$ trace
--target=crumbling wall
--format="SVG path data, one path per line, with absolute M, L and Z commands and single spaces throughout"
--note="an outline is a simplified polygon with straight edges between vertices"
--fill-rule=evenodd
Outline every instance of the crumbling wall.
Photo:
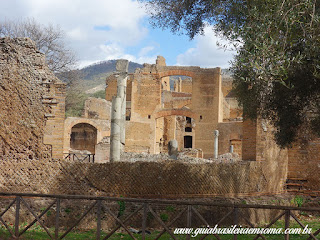
M 295 143 L 292 147 L 288 149 L 288 183 L 290 191 L 299 194 L 305 194 L 320 195 L 319 191 L 320 187 L 320 181 L 319 183 L 320 175 L 320 166 L 319 162 L 320 156 L 320 138 L 305 136 L 306 137 L 310 137 L 309 141 Z
M 126 122 L 126 142 L 125 151 L 132 152 L 144 152 L 149 153 L 153 151 L 154 150 L 150 147 L 155 147 L 149 143 L 153 142 L 153 138 L 155 133 L 152 123 L 148 122 L 143 123 L 139 122 L 133 122 L 129 121 L 131 122 Z
M 85 101 L 84 112 L 84 118 L 91 118 L 105 120 L 111 120 L 111 102 L 104 99 L 98 98 L 94 98 L 90 97 Z
M 242 143 L 241 145 L 242 139 L 242 122 L 228 122 L 224 123 L 219 123 L 218 127 L 219 133 L 219 137 L 218 142 L 219 140 L 219 145 L 218 151 L 219 149 L 219 154 L 222 154 L 226 153 L 230 151 L 230 145 L 234 145 L 234 153 L 236 153 L 240 156 L 242 156 Z
M 62 158 L 63 148 L 63 134 L 65 103 L 65 85 L 58 79 L 54 75 L 48 68 L 45 62 L 45 55 L 36 50 L 35 45 L 29 38 L 19 38 L 15 39 L 5 38 L 0 38 L 0 140 L 0 159 L 35 159 Z
M 188 93 L 192 93 L 192 78 L 188 78 L 181 81 L 181 92 Z
M 274 134 L 273 136 L 274 129 L 271 124 L 269 124 L 267 120 L 259 119 L 254 121 L 248 120 L 243 121 L 243 131 L 242 154 L 242 159 L 245 161 L 254 161 L 261 165 L 262 173 L 262 177 L 270 183 L 276 183 L 280 184 L 284 187 L 287 178 L 288 166 L 288 149 L 282 149 L 278 146 L 274 140 Z
M 115 196 L 138 197 L 173 198 L 192 197 L 212 197 L 216 196 L 231 197 L 255 196 L 269 194 L 283 193 L 283 183 L 270 180 L 270 176 L 265 176 L 262 168 L 260 162 L 236 162 L 220 163 L 208 162 L 190 163 L 186 163 L 179 161 L 166 161 L 160 160 L 152 162 L 139 161 L 135 162 L 122 162 L 95 164 L 91 163 L 84 163 L 61 160 L 57 161 L 0 161 L 0 167 L 3 171 L 0 172 L 0 192 L 28 192 L 54 194 L 71 194 Z
M 222 122 L 223 118 L 222 100 L 223 96 L 221 86 L 221 68 L 204 69 L 197 67 L 188 67 L 166 66 L 164 58 L 159 56 L 156 64 L 144 64 L 143 69 L 138 69 L 129 77 L 132 82 L 131 95 L 131 115 L 130 124 L 127 124 L 126 135 L 130 132 L 138 131 L 139 124 L 150 125 L 147 127 L 152 129 L 150 134 L 144 136 L 146 145 L 137 146 L 137 142 L 142 142 L 142 138 L 135 141 L 134 134 L 130 140 L 126 137 L 126 144 L 127 149 L 135 149 L 130 144 L 140 148 L 149 149 L 151 154 L 159 150 L 160 138 L 154 133 L 160 129 L 156 122 L 157 114 L 162 111 L 181 110 L 188 110 L 198 117 L 194 118 L 196 126 L 195 132 L 194 147 L 203 150 L 204 157 L 213 157 L 213 131 L 217 128 L 218 122 Z M 171 76 L 186 76 L 192 78 L 192 80 L 183 80 L 181 92 L 166 92 L 161 89 L 162 80 Z M 116 93 L 116 77 L 110 76 L 107 80 L 106 100 L 110 100 Z M 131 89 L 127 89 L 127 95 L 129 90 Z M 137 136 L 141 136 L 138 132 Z

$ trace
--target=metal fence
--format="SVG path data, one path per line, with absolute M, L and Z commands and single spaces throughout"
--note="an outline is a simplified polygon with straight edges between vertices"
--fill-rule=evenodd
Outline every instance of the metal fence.
M 238 204 L 224 203 L 214 203 L 206 201 L 188 201 L 145 199 L 121 198 L 84 196 L 76 195 L 55 195 L 33 194 L 5 193 L 0 193 L 0 203 L 3 210 L 0 214 L 0 221 L 13 238 L 17 239 L 29 230 L 34 224 L 38 223 L 48 235 L 48 239 L 64 239 L 90 212 L 95 215 L 96 229 L 96 239 L 108 239 L 121 228 L 133 239 L 146 239 L 148 224 L 148 218 L 152 217 L 158 224 L 157 226 L 158 234 L 154 239 L 158 239 L 166 233 L 168 237 L 163 239 L 181 239 L 182 235 L 176 235 L 174 231 L 174 226 L 184 227 L 186 229 L 192 229 L 192 227 L 201 227 L 208 228 L 211 226 L 222 224 L 229 218 L 228 222 L 237 226 L 241 223 L 251 228 L 257 227 L 246 214 L 249 209 L 253 210 L 264 209 L 274 210 L 274 217 L 268 224 L 259 227 L 269 228 L 276 222 L 284 217 L 284 228 L 286 229 L 292 226 L 292 222 L 297 222 L 302 229 L 307 228 L 297 216 L 296 211 L 303 211 L 307 212 L 320 213 L 320 208 L 293 207 L 285 206 L 261 205 Z M 87 201 L 86 210 L 79 214 L 78 219 L 70 226 L 66 230 L 61 222 L 62 204 L 66 201 L 83 201 Z M 201 208 L 214 208 L 225 209 L 224 214 L 219 218 L 210 219 L 201 212 Z M 115 227 L 110 231 L 106 235 L 102 236 L 102 221 L 107 220 L 101 216 L 105 213 L 116 222 Z M 170 221 L 159 214 L 159 210 L 164 206 L 177 206 L 177 210 L 174 215 L 170 218 Z M 119 215 L 119 208 L 116 212 L 109 207 L 111 202 L 116 203 L 131 203 L 133 207 L 124 214 L 125 209 L 120 209 L 123 213 Z M 139 215 L 141 230 L 138 238 L 129 227 L 130 220 Z M 49 228 L 42 219 L 51 209 L 55 210 L 53 229 Z M 25 226 L 21 226 L 21 213 L 22 209 L 29 212 L 35 219 Z M 47 199 L 50 204 L 39 212 L 35 207 L 30 204 L 38 199 Z M 14 222 L 10 223 L 4 220 L 5 213 L 14 208 Z M 316 229 L 314 232 L 300 237 L 300 239 L 317 239 L 320 229 Z M 203 234 L 199 239 L 204 239 L 210 236 L 220 240 L 222 236 L 216 233 L 211 235 L 207 234 Z M 261 234 L 257 234 L 254 239 L 266 239 L 266 235 Z M 184 235 L 186 239 L 191 239 L 191 231 Z M 283 239 L 290 239 L 289 233 L 285 233 Z M 237 239 L 238 235 L 236 232 L 232 239 Z M 6 207 L 4 207 L 3 201 L 7 202 Z

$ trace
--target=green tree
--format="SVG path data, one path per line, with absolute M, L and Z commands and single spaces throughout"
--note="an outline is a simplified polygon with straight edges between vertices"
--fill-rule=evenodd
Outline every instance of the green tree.
M 243 106 L 244 116 L 254 119 L 260 116 L 271 121 L 275 127 L 275 138 L 278 144 L 283 147 L 289 146 L 293 141 L 297 140 L 300 130 L 304 133 L 312 132 L 320 134 L 320 12 L 320 0 L 314 0 L 210 0 L 151 0 L 145 1 L 151 15 L 152 22 L 156 27 L 169 28 L 174 32 L 187 34 L 191 38 L 198 34 L 202 34 L 205 25 L 212 25 L 217 34 L 230 41 L 237 50 L 237 54 L 233 60 L 231 69 L 233 73 L 234 87 L 239 103 Z
M 83 74 L 78 70 L 71 70 L 73 71 L 69 71 L 58 74 L 58 77 L 67 84 L 65 112 L 66 117 L 81 117 L 83 113 L 85 101 L 89 96 L 85 93 L 83 84 L 85 84 L 82 79 L 83 78 Z

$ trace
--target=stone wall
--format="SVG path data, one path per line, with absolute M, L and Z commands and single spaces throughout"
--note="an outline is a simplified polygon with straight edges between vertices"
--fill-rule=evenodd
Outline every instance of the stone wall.
M 98 98 L 94 98 L 90 97 L 85 101 L 84 112 L 84 118 L 89 118 L 105 120 L 111 120 L 111 102 L 104 99 Z
M 243 122 L 243 130 L 242 153 L 242 159 L 245 161 L 253 161 L 261 165 L 262 175 L 268 182 L 278 183 L 277 182 L 284 184 L 286 182 L 288 170 L 288 149 L 281 149 L 276 143 L 273 136 L 274 128 L 265 120 L 257 119 L 259 120 L 253 121 L 247 120 Z
M 320 190 L 320 181 L 319 183 L 320 175 L 320 167 L 319 163 L 320 155 L 320 139 L 312 137 L 314 139 L 305 142 L 295 143 L 292 147 L 288 149 L 288 173 L 289 189 L 293 192 L 300 194 L 305 194 L 320 195 L 319 188 Z
M 134 162 L 123 162 L 96 164 L 89 163 L 69 162 L 63 160 L 57 161 L 26 161 L 22 160 L 16 161 L 4 161 L 0 161 L 0 167 L 3 171 L 0 174 L 0 192 L 25 192 L 59 194 L 75 194 L 94 195 L 115 196 L 169 198 L 196 197 L 212 197 L 216 196 L 231 197 L 252 196 L 283 193 L 283 182 L 277 181 L 269 175 L 265 174 L 260 162 L 209 163 L 185 163 L 178 161 Z
M 223 123 L 219 123 L 218 127 L 219 133 L 219 146 L 218 151 L 219 149 L 219 154 L 223 154 L 229 152 L 230 150 L 230 145 L 234 145 L 234 153 L 236 153 L 240 156 L 242 156 L 242 134 L 243 136 L 242 129 L 242 122 L 225 122 Z
M 62 158 L 65 100 L 65 85 L 58 79 L 54 75 L 48 68 L 45 62 L 45 55 L 36 50 L 35 45 L 29 38 L 19 38 L 15 39 L 5 38 L 0 38 L 0 140 L 0 159 L 33 159 Z

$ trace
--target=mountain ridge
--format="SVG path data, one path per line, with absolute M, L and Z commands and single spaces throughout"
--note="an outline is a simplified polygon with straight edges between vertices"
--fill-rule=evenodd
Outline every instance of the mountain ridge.
M 84 77 L 84 79 L 91 79 L 93 76 L 98 75 L 102 73 L 111 73 L 115 71 L 116 71 L 116 61 L 118 60 L 106 60 L 108 61 L 103 61 L 92 64 L 83 68 L 77 70 L 81 71 Z M 136 68 L 141 68 L 144 66 L 141 64 L 129 61 L 129 65 L 128 70 L 129 73 L 133 73 Z

